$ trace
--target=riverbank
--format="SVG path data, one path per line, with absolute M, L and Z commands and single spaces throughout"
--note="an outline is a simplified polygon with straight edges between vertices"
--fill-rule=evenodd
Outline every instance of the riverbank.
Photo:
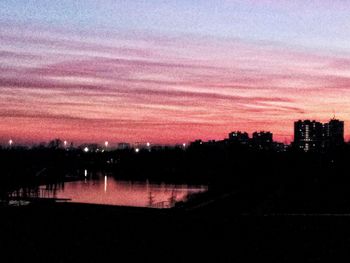
M 73 261 L 96 262 L 116 261 L 129 262 L 200 262 L 204 261 L 217 262 L 247 262 L 253 260 L 269 260 L 269 262 L 318 262 L 322 260 L 331 261 L 347 258 L 350 245 L 350 216 L 344 213 L 338 216 L 333 216 L 318 214 L 300 215 L 280 214 L 265 214 L 260 216 L 244 213 L 237 213 L 237 209 L 232 205 L 221 209 L 222 199 L 219 206 L 213 203 L 199 207 L 171 209 L 152 209 L 93 205 L 69 203 L 45 204 L 38 204 L 27 206 L 1 208 L 0 227 L 1 257 L 6 258 L 6 262 L 18 262 L 34 259 L 38 262 L 69 262 Z

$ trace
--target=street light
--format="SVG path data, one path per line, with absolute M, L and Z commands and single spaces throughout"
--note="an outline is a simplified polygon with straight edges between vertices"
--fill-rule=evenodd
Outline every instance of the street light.
M 13 140 L 11 138 L 9 141 L 9 146 L 11 147 L 13 143 Z
M 106 148 L 107 148 L 109 143 L 107 142 L 109 141 L 105 141 L 105 143 L 104 143 Z
M 135 151 L 137 153 L 141 150 L 138 148 L 136 148 Z
M 85 151 L 87 153 L 89 150 L 88 146 L 87 148 L 86 146 L 84 149 L 84 153 Z

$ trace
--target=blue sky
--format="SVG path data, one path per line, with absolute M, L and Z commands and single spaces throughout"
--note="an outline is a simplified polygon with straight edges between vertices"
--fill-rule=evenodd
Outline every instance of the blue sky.
M 11 0 L 2 0 L 0 3 L 1 19 L 26 23 L 31 22 L 46 25 L 61 25 L 66 27 L 92 29 L 102 28 L 110 30 L 138 30 L 165 33 L 187 33 L 191 34 L 233 38 L 239 38 L 245 40 L 263 40 L 274 41 L 310 47 L 319 47 L 332 50 L 337 49 L 350 51 L 346 44 L 350 41 L 349 13 L 350 5 L 344 1 L 305 1 L 301 0 L 295 1 L 245 1 L 225 0 L 205 1 L 193 0 L 161 1 L 152 0 L 116 1 L 78 0 L 74 1 L 64 0 Z

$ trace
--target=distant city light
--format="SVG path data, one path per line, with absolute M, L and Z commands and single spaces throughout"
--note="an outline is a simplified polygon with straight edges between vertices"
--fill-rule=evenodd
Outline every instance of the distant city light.
M 84 152 L 89 152 L 89 148 L 87 147 L 85 147 L 84 150 Z
M 67 141 L 64 141 L 64 146 L 67 146 Z
M 148 146 L 146 147 L 150 147 L 150 143 L 148 141 L 146 145 Z
M 85 177 L 87 177 L 87 173 L 88 173 L 86 169 L 85 169 L 84 173 Z
M 104 192 L 107 192 L 107 176 L 105 176 L 104 179 Z
M 136 148 L 135 151 L 137 153 L 141 150 L 138 148 Z
M 13 140 L 11 138 L 9 141 L 9 145 L 12 146 L 13 142 Z
M 186 147 L 186 143 L 183 143 L 183 147 Z
M 105 141 L 104 145 L 105 143 L 105 147 L 108 147 L 108 143 L 109 145 L 108 141 Z

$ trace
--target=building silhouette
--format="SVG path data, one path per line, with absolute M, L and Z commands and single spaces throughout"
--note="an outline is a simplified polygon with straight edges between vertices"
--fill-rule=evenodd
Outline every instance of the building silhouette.
M 190 143 L 190 146 L 193 147 L 198 147 L 202 145 L 203 145 L 203 141 L 199 139 L 196 140 Z
M 228 138 L 230 142 L 245 144 L 247 144 L 249 141 L 249 136 L 247 132 L 235 131 L 230 133 L 229 132 Z
M 298 121 L 294 123 L 294 147 L 295 147 L 306 152 L 311 151 L 318 151 L 322 148 L 324 133 L 323 124 L 314 120 L 313 121 L 307 120 L 301 121 L 303 120 L 298 120 Z
M 333 118 L 333 119 L 328 122 L 329 123 L 324 124 L 325 148 L 326 147 L 336 147 L 341 145 L 344 144 L 344 122 Z
M 273 134 L 270 132 L 261 131 L 259 132 L 254 132 L 252 136 L 253 136 L 252 138 L 253 142 L 260 143 L 272 143 L 273 141 Z
M 131 144 L 130 143 L 122 142 L 120 143 L 118 143 L 117 148 L 117 149 L 121 150 L 130 149 L 131 148 Z
M 329 148 L 334 147 L 341 146 L 344 142 L 344 122 L 335 119 L 331 119 L 328 123 L 323 124 L 314 120 L 313 121 L 307 120 L 299 120 L 294 123 L 294 138 L 293 147 L 297 149 L 302 150 L 306 152 L 317 152 L 329 149 Z
M 344 122 L 333 118 L 328 123 L 323 123 L 313 120 L 299 120 L 294 123 L 294 141 L 289 145 L 282 143 L 273 141 L 273 133 L 269 131 L 255 131 L 250 138 L 248 133 L 244 131 L 234 131 L 229 133 L 226 139 L 217 141 L 215 140 L 211 140 L 204 142 L 201 140 L 196 140 L 190 143 L 191 148 L 195 147 L 208 146 L 212 147 L 213 146 L 224 147 L 229 145 L 234 146 L 244 145 L 246 149 L 275 151 L 278 152 L 284 152 L 290 149 L 295 149 L 306 152 L 326 152 L 335 148 L 338 148 L 345 144 L 344 139 Z
M 272 147 L 273 139 L 273 135 L 271 132 L 265 131 L 262 131 L 258 132 L 254 132 L 252 135 L 252 145 L 257 148 L 260 149 L 269 149 Z

